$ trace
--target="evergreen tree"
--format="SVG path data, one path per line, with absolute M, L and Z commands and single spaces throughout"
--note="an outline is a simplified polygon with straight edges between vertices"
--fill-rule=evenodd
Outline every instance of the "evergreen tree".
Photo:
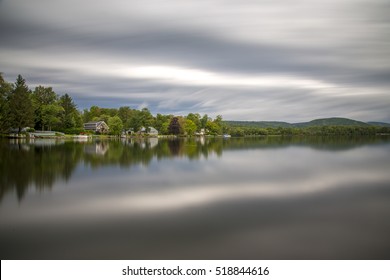
M 60 97 L 59 104 L 63 109 L 63 113 L 61 116 L 61 126 L 63 129 L 67 129 L 76 127 L 78 122 L 79 117 L 79 113 L 76 106 L 73 101 L 71 97 L 66 93 L 66 94 Z
M 27 86 L 25 80 L 19 74 L 15 83 L 14 88 L 9 96 L 8 100 L 9 104 L 9 115 L 10 127 L 17 128 L 19 133 L 20 133 L 23 127 L 30 126 L 34 125 L 34 112 L 30 95 L 31 93 Z
M 10 127 L 9 118 L 9 106 L 8 101 L 7 99 L 10 94 L 12 91 L 12 84 L 11 84 L 7 82 L 3 79 L 2 73 L 0 73 L 0 133 L 6 133 L 8 132 Z

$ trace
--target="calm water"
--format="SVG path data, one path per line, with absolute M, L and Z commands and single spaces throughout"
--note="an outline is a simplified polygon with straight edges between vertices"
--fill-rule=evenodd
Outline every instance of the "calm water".
M 46 140 L 30 142 L 0 141 L 0 259 L 312 259 L 390 259 L 390 137 L 356 138 L 291 138 L 270 137 L 261 138 L 170 140 L 83 142 Z

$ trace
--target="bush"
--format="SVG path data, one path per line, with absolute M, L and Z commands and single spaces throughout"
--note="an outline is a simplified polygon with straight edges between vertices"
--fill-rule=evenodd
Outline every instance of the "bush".
M 75 135 L 82 134 L 86 134 L 86 131 L 82 128 L 70 128 L 68 129 L 64 129 L 63 133 L 64 132 L 66 134 L 72 134 L 70 135 L 75 134 Z

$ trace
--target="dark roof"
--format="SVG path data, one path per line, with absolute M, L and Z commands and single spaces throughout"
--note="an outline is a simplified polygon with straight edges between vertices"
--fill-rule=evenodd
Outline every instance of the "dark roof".
M 99 125 L 103 124 L 108 127 L 108 125 L 103 121 L 98 121 L 96 122 L 92 122 L 84 123 L 84 128 L 87 129 L 96 129 Z

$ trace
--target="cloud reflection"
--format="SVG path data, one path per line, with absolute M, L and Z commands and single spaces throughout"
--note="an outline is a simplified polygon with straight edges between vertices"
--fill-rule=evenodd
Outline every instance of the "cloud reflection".
M 354 145 L 350 139 L 348 145 L 324 146 L 324 139 L 317 139 L 312 145 L 299 141 L 273 141 L 264 143 L 259 139 L 232 139 L 210 141 L 208 149 L 218 143 L 224 147 L 223 153 L 206 152 L 204 147 L 198 147 L 205 153 L 195 159 L 189 156 L 194 152 L 195 143 L 177 142 L 173 154 L 163 154 L 170 151 L 166 146 L 143 147 L 135 145 L 129 149 L 120 142 L 110 141 L 106 151 L 88 143 L 54 145 L 49 142 L 37 147 L 14 148 L 5 150 L 22 152 L 26 159 L 35 157 L 34 150 L 50 149 L 49 155 L 63 159 L 62 149 L 78 159 L 81 155 L 87 164 L 72 165 L 75 173 L 67 180 L 54 180 L 50 192 L 28 188 L 21 204 L 11 193 L 4 197 L 0 205 L 0 256 L 4 258 L 27 259 L 259 259 L 388 259 L 390 246 L 388 238 L 390 231 L 389 212 L 390 208 L 388 142 L 359 142 Z M 121 165 L 124 158 L 136 160 L 137 164 Z M 163 148 L 159 159 L 151 156 L 158 147 Z M 139 157 L 150 157 L 148 164 L 142 164 Z M 64 170 L 50 163 L 61 175 Z M 20 178 L 23 170 L 39 171 L 39 169 L 19 169 Z
M 61 199 L 62 195 L 69 192 L 61 188 L 52 189 L 53 194 L 63 193 L 53 205 L 47 205 L 52 210 L 48 211 L 46 207 L 38 207 L 23 216 L 26 221 L 32 221 L 43 216 L 49 219 L 66 218 L 73 217 L 77 219 L 96 219 L 114 217 L 122 215 L 127 218 L 162 213 L 189 211 L 199 208 L 210 207 L 235 201 L 256 200 L 262 201 L 288 199 L 318 195 L 331 192 L 352 191 L 355 186 L 362 185 L 368 186 L 390 181 L 387 170 L 388 162 L 382 151 L 374 148 L 365 148 L 333 154 L 296 147 L 292 147 L 279 150 L 268 150 L 232 152 L 224 151 L 223 161 L 211 154 L 208 159 L 195 162 L 179 159 L 175 161 L 165 160 L 153 163 L 143 170 L 137 168 L 132 171 L 115 172 L 108 170 L 112 175 L 108 177 L 101 171 L 96 170 L 94 178 L 87 174 L 85 179 L 81 178 L 72 183 L 80 186 L 79 190 L 73 189 L 69 193 L 73 200 L 70 207 L 67 199 Z M 116 186 L 114 191 L 108 186 Z M 293 160 L 299 156 L 300 161 Z

